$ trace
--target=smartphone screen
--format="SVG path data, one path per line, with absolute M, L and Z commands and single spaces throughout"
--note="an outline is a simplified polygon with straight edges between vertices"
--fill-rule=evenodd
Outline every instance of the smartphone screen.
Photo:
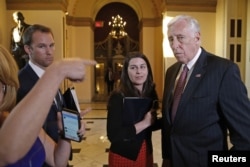
M 80 142 L 81 141 L 81 137 L 78 136 L 77 132 L 80 128 L 80 117 L 78 112 L 76 111 L 71 110 L 67 109 L 64 108 L 62 111 L 63 130 L 64 137 L 68 139 Z

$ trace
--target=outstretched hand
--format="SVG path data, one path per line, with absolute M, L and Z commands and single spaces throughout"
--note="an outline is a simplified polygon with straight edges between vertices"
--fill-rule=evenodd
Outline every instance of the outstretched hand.
M 64 79 L 66 78 L 74 82 L 80 82 L 84 80 L 85 79 L 86 71 L 86 66 L 94 66 L 97 62 L 93 60 L 89 60 L 78 58 L 69 58 L 59 61 L 55 62 L 53 66 L 52 64 L 47 70 L 50 70 L 50 68 L 57 68 L 58 75 L 60 75 L 62 79 Z
M 92 60 L 86 60 L 82 59 L 78 60 L 76 58 L 76 62 L 71 62 L 75 64 L 76 65 L 69 66 L 70 70 L 66 71 L 69 73 L 66 75 L 66 79 L 67 78 L 72 81 L 75 82 L 80 82 L 84 80 L 85 79 L 86 71 L 86 66 L 92 66 L 96 64 L 96 61 Z

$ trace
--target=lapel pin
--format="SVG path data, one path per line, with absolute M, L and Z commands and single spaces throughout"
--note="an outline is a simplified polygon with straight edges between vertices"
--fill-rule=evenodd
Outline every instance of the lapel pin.
M 201 78 L 201 74 L 196 74 L 195 77 L 199 78 L 200 76 Z

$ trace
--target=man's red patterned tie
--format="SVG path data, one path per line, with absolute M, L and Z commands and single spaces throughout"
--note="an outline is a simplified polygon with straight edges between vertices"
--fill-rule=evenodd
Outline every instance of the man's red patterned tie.
M 171 115 L 172 122 L 174 122 L 174 118 L 175 118 L 178 106 L 183 90 L 185 86 L 187 75 L 189 69 L 188 68 L 186 64 L 185 66 L 184 66 L 177 83 L 176 88 L 175 86 L 174 96 L 172 108 Z

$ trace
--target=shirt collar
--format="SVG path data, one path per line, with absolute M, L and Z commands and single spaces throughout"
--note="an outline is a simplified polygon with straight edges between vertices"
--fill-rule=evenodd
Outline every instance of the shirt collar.
M 29 62 L 28 62 L 31 67 L 38 76 L 40 79 L 43 74 L 44 74 L 45 70 L 44 70 L 29 60 Z
M 193 68 L 194 66 L 194 65 L 198 59 L 200 55 L 202 50 L 201 49 L 200 47 L 198 50 L 198 51 L 192 60 L 187 63 L 187 66 L 189 70 Z

